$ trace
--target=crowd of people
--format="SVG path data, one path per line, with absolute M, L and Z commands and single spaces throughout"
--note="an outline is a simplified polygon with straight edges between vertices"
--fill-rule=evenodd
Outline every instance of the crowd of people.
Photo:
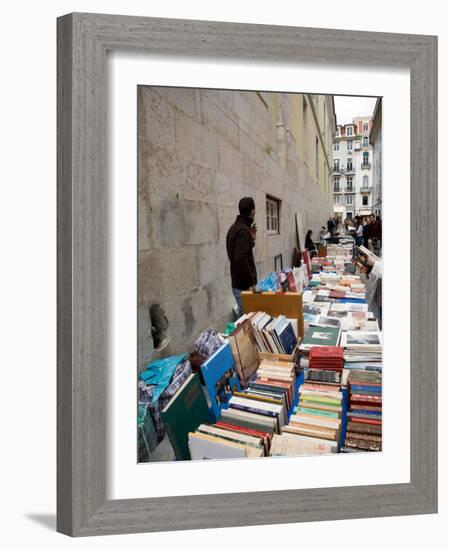
M 226 244 L 229 259 L 233 294 L 235 298 L 239 315 L 243 314 L 241 292 L 255 287 L 257 280 L 256 270 L 253 253 L 257 232 L 257 228 L 254 222 L 255 216 L 255 203 L 252 197 L 243 197 L 239 203 L 239 214 L 227 233 Z M 317 254 L 317 247 L 318 243 L 333 242 L 332 239 L 347 235 L 354 237 L 357 246 L 363 245 L 374 254 L 380 257 L 380 251 L 382 235 L 382 225 L 380 217 L 373 214 L 368 217 L 356 216 L 354 220 L 347 217 L 342 223 L 338 218 L 329 217 L 325 225 L 321 227 L 318 240 L 314 239 L 313 232 L 310 228 L 307 232 L 304 245 L 310 252 L 312 256 Z M 367 276 L 376 281 L 382 277 L 382 266 L 380 261 L 377 266 L 373 260 L 372 264 L 366 265 L 363 270 Z M 377 290 L 378 286 L 376 283 L 372 288 Z M 375 300 L 380 304 L 380 299 Z
M 372 214 L 368 217 L 356 216 L 354 220 L 347 219 L 343 222 L 347 228 L 348 232 L 354 234 L 356 241 L 356 245 L 359 246 L 363 245 L 373 253 L 378 254 L 381 246 L 382 234 L 382 223 L 380 217 Z

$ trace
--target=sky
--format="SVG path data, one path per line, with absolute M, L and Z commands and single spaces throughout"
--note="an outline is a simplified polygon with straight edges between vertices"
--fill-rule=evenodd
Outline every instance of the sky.
M 334 96 L 335 109 L 337 120 L 337 124 L 346 124 L 352 122 L 353 117 L 372 115 L 377 97 L 370 98 L 364 97 L 342 96 Z

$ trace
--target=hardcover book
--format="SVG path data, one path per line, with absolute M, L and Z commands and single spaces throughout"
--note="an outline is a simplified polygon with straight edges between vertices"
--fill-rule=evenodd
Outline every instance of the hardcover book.
M 200 424 L 212 421 L 211 415 L 203 389 L 198 374 L 193 373 L 186 380 L 163 410 L 161 414 L 165 426 L 177 460 L 190 460 L 190 455 L 188 445 L 188 436 L 189 432 L 196 430 Z

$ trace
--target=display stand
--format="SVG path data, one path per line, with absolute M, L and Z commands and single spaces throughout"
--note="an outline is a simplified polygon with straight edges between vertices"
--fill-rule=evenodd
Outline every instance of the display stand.
M 297 331 L 298 339 L 301 339 L 304 335 L 303 306 L 301 294 L 296 292 L 288 292 L 282 293 L 266 292 L 260 293 L 248 291 L 242 291 L 242 304 L 244 313 L 248 313 L 252 312 L 261 311 L 265 312 L 273 317 L 283 315 L 289 319 L 296 319 L 297 323 Z

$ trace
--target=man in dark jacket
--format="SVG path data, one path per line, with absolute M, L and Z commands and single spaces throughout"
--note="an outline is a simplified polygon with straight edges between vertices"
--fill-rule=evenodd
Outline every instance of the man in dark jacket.
M 239 202 L 239 214 L 234 223 L 228 231 L 226 239 L 226 245 L 230 266 L 232 286 L 232 290 L 238 306 L 238 317 L 243 314 L 241 295 L 242 290 L 247 290 L 256 285 L 257 281 L 257 276 L 253 253 L 253 248 L 255 244 L 256 234 L 257 229 L 254 223 L 255 211 L 255 203 L 252 197 L 244 197 Z

